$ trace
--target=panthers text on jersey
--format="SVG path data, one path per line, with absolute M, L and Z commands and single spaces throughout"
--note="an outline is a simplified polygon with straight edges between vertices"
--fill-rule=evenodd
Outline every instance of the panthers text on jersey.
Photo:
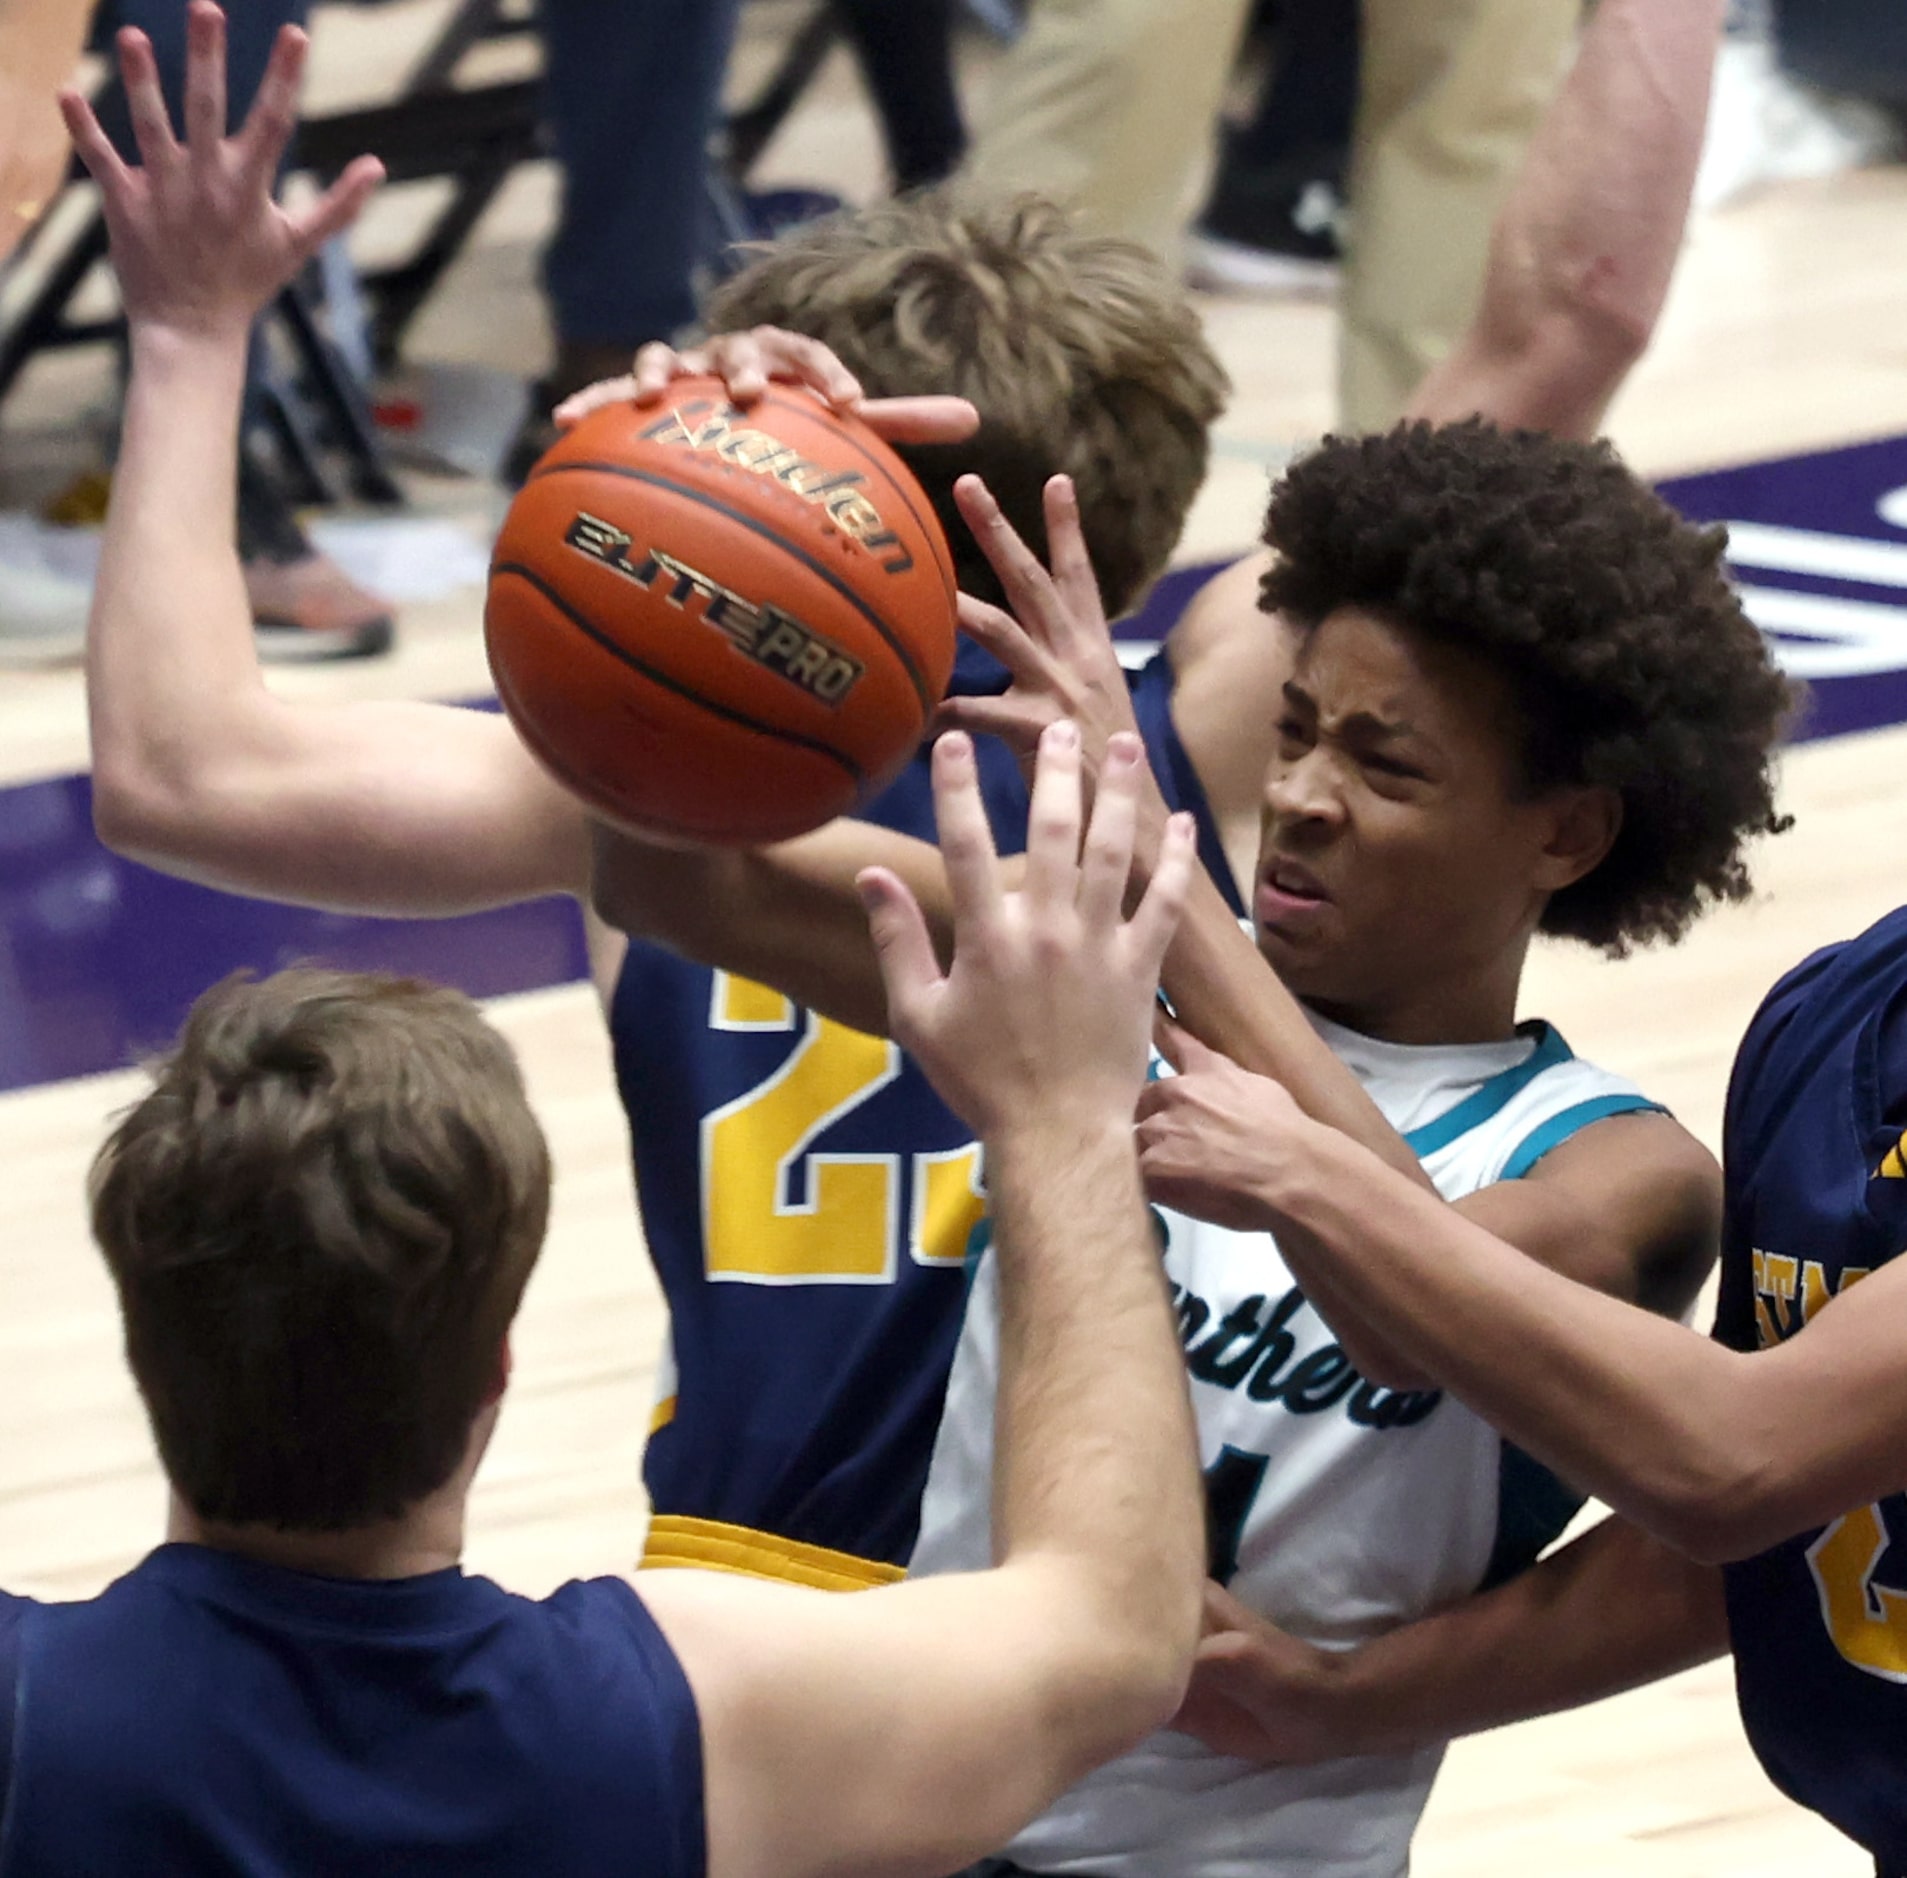
M 1435 1392 L 1395 1392 L 1363 1381 L 1288 1271 L 1270 1234 L 1237 1232 L 1161 1210 L 1164 1263 L 1181 1324 L 1206 1476 L 1212 1573 L 1245 1603 L 1296 1635 L 1328 1647 L 1363 1641 L 1527 1566 L 1567 1522 L 1580 1500 L 1458 1403 Z M 1398 1878 L 1442 1750 L 1300 1768 L 1268 1768 L 1217 1754 L 1189 1736 L 1164 1731 L 1078 1785 L 1012 1844 L 1009 1856 L 1033 1873 L 1096 1873 L 1101 1878 Z M 1536 1023 L 1506 1043 L 1429 1048 L 1382 1043 L 1314 1017 L 1313 1022 L 1417 1153 L 1446 1199 L 1528 1172 L 1549 1150 L 1605 1116 L 1654 1107 L 1632 1085 L 1574 1057 L 1558 1032 Z M 981 1259 L 925 1497 L 916 1571 L 975 1568 L 987 1564 L 998 1299 L 991 1258 Z

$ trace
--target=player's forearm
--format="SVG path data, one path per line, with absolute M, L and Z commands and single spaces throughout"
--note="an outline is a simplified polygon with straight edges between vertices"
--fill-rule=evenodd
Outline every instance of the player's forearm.
M 234 699 L 260 688 L 249 610 L 235 544 L 234 495 L 238 415 L 245 370 L 244 335 L 212 341 L 134 331 L 132 369 L 89 630 L 87 676 L 96 792 L 108 813 L 161 792 L 183 794 L 228 748 Z
M 1240 926 L 1209 877 L 1201 869 L 1165 965 L 1163 983 L 1181 1025 L 1243 1067 L 1282 1083 L 1309 1116 L 1366 1146 L 1390 1167 L 1428 1188 L 1430 1183 L 1419 1162 L 1353 1075 L 1316 1032 L 1298 1004 Z M 1370 1379 L 1399 1389 L 1424 1386 L 1422 1371 L 1353 1308 L 1345 1308 L 1333 1325 L 1351 1361 Z
M 1729 1647 L 1720 1571 L 1695 1562 L 1627 1521 L 1610 1519 L 1509 1582 L 1339 1656 L 1320 1653 L 1316 1687 L 1294 1692 L 1282 1675 L 1249 1684 L 1250 1658 L 1232 1690 L 1249 1709 L 1264 1708 L 1267 1729 L 1290 1733 L 1292 1702 L 1314 1714 L 1316 1734 L 1343 1755 L 1398 1754 L 1602 1700 L 1711 1660 Z
M 1479 314 L 1471 332 L 1419 392 L 1412 413 L 1443 421 L 1479 411 L 1493 420 L 1585 437 L 1594 434 L 1609 400 L 1653 333 L 1673 275 L 1703 141 L 1709 88 L 1727 0 L 1601 0 L 1590 20 L 1572 69 L 1531 143 L 1521 174 L 1495 225 Z
M 996 1414 L 995 1533 L 1001 1563 L 1041 1559 L 1065 1565 L 1065 1621 L 1075 1626 L 1085 1677 L 1147 1713 L 1140 1728 L 1162 1723 L 1179 1699 L 1197 1631 L 1203 1560 L 1203 1520 L 1187 1387 L 1150 1218 L 1141 1195 L 1129 1130 L 1115 1119 L 1070 1125 L 1056 1114 L 1035 1133 L 988 1142 L 987 1174 L 1001 1296 L 1000 1367 Z
M 1280 1248 L 1313 1302 L 1329 1319 L 1339 1308 L 1356 1314 L 1510 1438 L 1572 1482 L 1685 1551 L 1711 1559 L 1746 1556 L 1811 1523 L 1797 1492 L 1806 1472 L 1788 1427 L 1805 1404 L 1788 1374 L 1548 1270 L 1326 1131 L 1309 1128 L 1299 1153 L 1281 1155 L 1264 1197 L 1280 1220 Z
M 694 960 L 770 986 L 807 1008 L 866 1033 L 886 1033 L 886 1000 L 864 910 L 855 887 L 856 874 L 872 865 L 886 866 L 911 886 L 945 952 L 950 919 L 945 875 L 936 850 L 924 842 L 844 818 L 801 838 L 759 850 L 665 847 L 599 825 L 594 832 L 592 898 L 597 914 L 618 930 L 647 939 Z

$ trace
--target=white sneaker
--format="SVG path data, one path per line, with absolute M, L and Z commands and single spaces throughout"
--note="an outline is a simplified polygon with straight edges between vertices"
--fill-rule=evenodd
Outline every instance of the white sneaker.
M 92 596 L 91 583 L 33 567 L 0 563 L 0 666 L 25 666 L 71 662 L 83 655 L 86 624 Z
M 1888 114 L 1867 102 L 1819 91 L 1794 79 L 1781 69 L 1773 41 L 1754 31 L 1730 35 L 1718 57 L 1703 152 L 1693 195 L 1698 209 L 1717 209 L 1768 184 L 1821 178 L 1889 159 L 1900 152 L 1900 133 Z
M 1213 294 L 1272 299 L 1326 297 L 1336 292 L 1341 270 L 1338 262 L 1240 243 L 1193 228 L 1186 237 L 1184 274 L 1189 287 Z

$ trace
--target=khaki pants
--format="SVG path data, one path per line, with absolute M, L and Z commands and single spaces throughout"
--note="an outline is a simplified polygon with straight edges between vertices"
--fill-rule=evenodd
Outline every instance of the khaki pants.
M 1581 0 L 1364 0 L 1364 74 L 1352 169 L 1353 237 L 1342 294 L 1340 421 L 1355 429 L 1379 428 L 1396 419 L 1425 370 L 1447 350 L 1474 313 L 1492 219 L 1518 169 L 1525 145 L 1554 90 L 1580 16 Z M 1076 204 L 1087 227 L 1137 240 L 1173 260 L 1208 167 L 1217 115 L 1249 10 L 1248 0 L 1034 0 L 1025 34 L 1001 66 L 979 122 L 967 174 L 988 189 L 1032 188 Z

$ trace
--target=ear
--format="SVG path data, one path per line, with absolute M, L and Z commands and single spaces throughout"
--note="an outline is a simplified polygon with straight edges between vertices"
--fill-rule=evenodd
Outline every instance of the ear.
M 1548 800 L 1549 826 L 1537 859 L 1536 884 L 1544 893 L 1554 894 L 1590 874 L 1607 856 L 1619 835 L 1623 817 L 1622 797 L 1615 789 L 1580 785 L 1555 791 Z

